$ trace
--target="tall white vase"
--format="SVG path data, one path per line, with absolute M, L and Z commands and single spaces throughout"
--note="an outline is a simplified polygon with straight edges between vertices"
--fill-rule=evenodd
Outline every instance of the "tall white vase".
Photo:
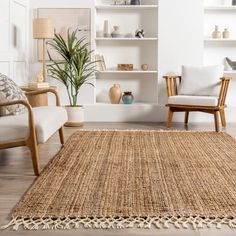
M 108 20 L 106 20 L 104 21 L 104 25 L 103 36 L 106 38 L 111 37 L 111 32 L 110 25 Z

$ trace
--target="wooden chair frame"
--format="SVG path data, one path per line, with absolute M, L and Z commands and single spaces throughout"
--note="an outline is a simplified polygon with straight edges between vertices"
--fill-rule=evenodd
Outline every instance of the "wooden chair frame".
M 221 87 L 219 95 L 218 104 L 217 106 L 198 106 L 169 104 L 165 105 L 170 108 L 169 109 L 167 123 L 167 128 L 171 128 L 172 122 L 174 112 L 185 112 L 185 119 L 184 121 L 186 125 L 188 124 L 189 116 L 189 112 L 203 112 L 207 113 L 212 114 L 214 115 L 215 127 L 216 132 L 219 132 L 219 114 L 220 112 L 221 122 L 223 127 L 226 127 L 225 109 L 226 107 L 225 103 L 229 85 L 229 83 L 231 79 L 230 77 L 224 77 L 220 79 L 221 81 Z M 167 93 L 168 97 L 173 96 L 177 96 L 178 94 L 178 86 L 181 82 L 181 76 L 165 76 L 163 77 L 166 81 L 166 83 Z
M 13 101 L 4 103 L 0 103 L 0 107 L 19 104 L 23 105 L 27 108 L 28 112 L 28 118 L 29 136 L 23 139 L 13 140 L 5 142 L 1 142 L 0 145 L 0 149 L 4 149 L 23 146 L 27 146 L 30 149 L 33 166 L 34 172 L 36 176 L 39 176 L 40 172 L 39 158 L 38 149 L 38 145 L 36 131 L 33 111 L 28 101 L 24 100 L 15 100 L 17 101 Z M 59 97 L 57 93 L 54 89 L 43 89 L 39 91 L 26 92 L 25 94 L 28 95 L 37 95 L 47 93 L 51 93 L 55 95 L 56 99 L 56 105 L 60 107 L 60 101 Z M 64 129 L 62 126 L 59 130 L 59 133 L 60 139 L 62 146 L 64 143 Z

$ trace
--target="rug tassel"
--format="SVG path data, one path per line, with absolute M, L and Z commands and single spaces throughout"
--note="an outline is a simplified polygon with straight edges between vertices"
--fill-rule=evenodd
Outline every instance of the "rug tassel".
M 17 222 L 17 218 L 13 218 L 8 224 L 0 227 L 1 230 L 4 230 L 11 227 L 12 225 L 14 229 L 15 224 L 16 225 L 18 225 Z
M 89 217 L 85 218 L 72 218 L 68 217 L 55 219 L 53 218 L 24 218 L 16 217 L 11 220 L 7 225 L 0 227 L 1 230 L 4 230 L 8 228 L 11 228 L 16 231 L 21 227 L 27 230 L 37 230 L 41 229 L 46 230 L 52 229 L 53 230 L 58 230 L 65 229 L 63 230 L 77 229 L 81 226 L 87 229 L 95 228 L 96 229 L 126 229 L 135 227 L 145 229 L 150 229 L 153 224 L 157 229 L 164 228 L 169 228 L 170 224 L 174 225 L 177 229 L 181 228 L 187 229 L 189 225 L 192 225 L 193 229 L 203 228 L 203 226 L 210 227 L 214 225 L 217 229 L 221 229 L 223 224 L 227 225 L 232 228 L 236 228 L 236 218 L 229 218 L 215 217 L 213 220 L 211 217 L 207 217 L 201 218 L 201 216 L 187 216 L 179 217 L 181 216 L 173 217 L 161 216 L 159 217 L 144 217 L 146 218 L 139 217 L 121 218 L 123 217 L 115 218 L 99 218 L 93 217 L 91 220 Z

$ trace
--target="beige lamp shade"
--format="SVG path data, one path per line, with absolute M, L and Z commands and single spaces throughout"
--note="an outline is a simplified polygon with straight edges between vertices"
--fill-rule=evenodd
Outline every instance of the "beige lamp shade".
M 46 18 L 37 18 L 33 20 L 33 38 L 36 39 L 46 39 L 53 38 L 54 36 L 54 28 L 53 24 L 51 20 Z

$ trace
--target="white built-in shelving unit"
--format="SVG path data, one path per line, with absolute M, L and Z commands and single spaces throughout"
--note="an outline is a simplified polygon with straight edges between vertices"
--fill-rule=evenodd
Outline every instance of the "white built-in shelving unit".
M 116 5 L 112 5 L 112 0 L 111 3 L 107 3 L 110 5 L 97 5 L 95 8 L 99 10 L 118 10 L 116 9 L 123 10 L 141 10 L 154 9 L 158 8 L 158 5 Z M 141 3 L 143 4 L 143 2 Z
M 135 98 L 134 104 L 127 106 L 135 108 L 157 104 L 158 94 L 157 96 L 158 74 L 158 0 L 141 0 L 142 5 L 113 5 L 113 0 L 97 0 L 95 7 L 95 15 L 94 19 L 95 25 L 95 54 L 100 54 L 104 56 L 107 69 L 106 71 L 101 71 L 96 74 L 96 96 L 95 100 L 97 105 L 110 106 L 121 108 L 126 105 L 121 104 L 117 105 L 111 105 L 108 98 L 109 89 L 115 84 L 120 84 L 122 91 L 132 91 Z M 104 20 L 108 20 L 110 24 L 111 32 L 113 31 L 113 26 L 120 26 L 120 30 L 124 36 L 120 38 L 103 38 L 103 32 Z M 117 64 L 134 64 L 134 71 L 117 71 Z M 134 37 L 136 29 L 143 29 L 145 32 L 145 37 L 140 39 Z M 146 71 L 141 71 L 141 64 L 148 64 L 150 70 Z M 132 34 L 133 38 L 127 38 L 127 34 Z
M 227 57 L 231 58 L 232 60 L 236 60 L 236 29 L 235 25 L 236 19 L 236 6 L 227 5 L 223 5 L 224 1 L 220 2 L 216 0 L 205 0 L 205 22 L 204 37 L 205 35 L 204 44 L 204 64 L 224 64 L 226 69 L 225 75 L 229 75 L 235 77 L 236 75 L 236 71 L 227 71 L 227 66 L 224 59 Z M 211 35 L 214 30 L 214 25 L 218 25 L 221 32 L 226 28 L 230 31 L 230 39 L 213 39 Z
M 205 11 L 236 11 L 236 6 L 205 6 Z
M 231 6 L 229 5 L 225 6 L 223 1 L 211 0 L 205 0 L 205 4 L 210 1 L 210 5 L 205 5 L 204 17 L 205 24 L 204 29 L 204 63 L 208 65 L 211 64 L 222 64 L 225 66 L 225 70 L 224 75 L 227 76 L 232 77 L 233 79 L 229 88 L 229 91 L 227 99 L 227 104 L 230 108 L 230 106 L 235 106 L 234 88 L 234 84 L 236 76 L 236 71 L 229 71 L 231 70 L 225 61 L 225 57 L 229 57 L 231 59 L 236 61 L 236 29 L 235 25 L 236 19 L 236 6 Z M 221 32 L 223 32 L 224 28 L 228 28 L 230 32 L 230 39 L 213 39 L 212 34 L 215 25 L 218 25 Z

